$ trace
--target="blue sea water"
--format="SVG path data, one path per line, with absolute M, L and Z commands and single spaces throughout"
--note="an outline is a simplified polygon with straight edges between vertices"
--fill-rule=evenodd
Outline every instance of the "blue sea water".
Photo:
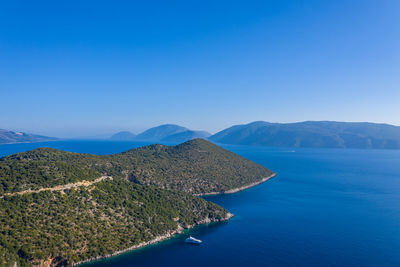
M 183 242 L 189 233 L 181 235 L 158 244 L 112 258 L 92 263 L 87 265 L 92 267 L 103 266 L 400 266 L 400 151 L 390 150 L 314 149 L 299 149 L 275 148 L 223 145 L 228 149 L 276 171 L 277 176 L 263 184 L 235 194 L 207 197 L 207 199 L 223 206 L 235 215 L 229 222 L 197 227 L 190 234 L 204 241 L 200 246 L 188 245 Z M 144 145 L 145 143 L 97 141 L 60 141 L 54 142 L 26 144 L 0 145 L 0 156 L 44 146 L 70 151 L 103 154 L 117 153 L 131 148 Z

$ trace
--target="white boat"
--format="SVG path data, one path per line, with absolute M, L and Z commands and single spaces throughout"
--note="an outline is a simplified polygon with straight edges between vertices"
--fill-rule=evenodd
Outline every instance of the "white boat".
M 196 244 L 201 244 L 202 242 L 202 241 L 191 236 L 187 238 L 186 238 L 185 242 L 187 243 Z

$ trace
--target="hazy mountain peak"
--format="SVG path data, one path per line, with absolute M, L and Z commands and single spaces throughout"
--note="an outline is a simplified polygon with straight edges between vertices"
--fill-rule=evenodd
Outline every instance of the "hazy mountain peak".
M 111 136 L 111 139 L 114 140 L 134 140 L 136 137 L 136 135 L 128 131 L 122 131 L 120 132 L 119 132 Z
M 159 126 L 151 128 L 138 135 L 137 136 L 137 140 L 142 140 L 151 141 L 155 140 L 158 141 L 168 136 L 189 130 L 189 129 L 186 128 L 178 125 L 172 124 L 164 124 Z
M 190 140 L 197 138 L 207 138 L 212 135 L 211 134 L 205 131 L 199 131 L 187 130 L 185 131 L 170 135 L 162 139 L 163 142 L 178 143 L 184 142 Z

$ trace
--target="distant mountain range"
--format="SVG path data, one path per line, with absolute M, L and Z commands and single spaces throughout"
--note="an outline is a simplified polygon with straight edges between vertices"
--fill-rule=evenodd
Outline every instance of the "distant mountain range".
M 384 149 L 400 149 L 400 127 L 386 124 L 381 124 L 361 122 L 356 122 L 310 121 L 294 123 L 272 123 L 260 121 L 242 125 L 236 125 L 221 131 L 209 137 L 211 141 L 222 144 L 232 144 L 283 147 L 315 147 L 338 148 Z
M 35 142 L 50 141 L 57 140 L 57 138 L 50 137 L 38 135 L 30 134 L 22 132 L 10 131 L 2 129 L 0 129 L 0 144 L 13 143 Z
M 127 141 L 125 140 L 137 141 L 162 142 L 171 143 L 179 143 L 183 142 L 197 138 L 201 138 L 205 139 L 212 135 L 205 131 L 196 131 L 180 126 L 172 124 L 166 124 L 155 127 L 149 129 L 137 135 L 127 131 L 120 132 L 115 134 L 110 138 L 113 140 Z
M 295 123 L 273 123 L 261 121 L 257 121 L 248 124 L 232 126 L 213 135 L 205 131 L 197 131 L 173 124 L 166 124 L 151 128 L 137 135 L 128 131 L 119 132 L 111 136 L 110 140 L 129 141 L 135 141 L 169 143 L 182 143 L 197 138 L 207 139 L 215 143 L 224 144 L 252 145 L 257 146 L 286 147 L 309 147 L 340 148 L 379 149 L 400 149 L 400 126 L 363 122 L 308 121 Z M 0 144 L 9 143 L 34 142 L 57 140 L 57 138 L 4 130 L 0 130 Z

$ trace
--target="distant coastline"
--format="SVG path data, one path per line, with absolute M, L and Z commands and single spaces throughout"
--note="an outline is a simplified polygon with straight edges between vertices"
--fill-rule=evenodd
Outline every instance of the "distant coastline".
M 26 143 L 37 142 L 48 141 L 59 140 L 59 138 L 45 136 L 16 131 L 12 131 L 3 129 L 0 129 L 0 144 L 5 144 Z
M 34 143 L 49 142 L 62 141 L 66 141 L 63 139 L 54 139 L 50 140 L 44 140 L 30 141 L 16 142 L 0 143 L 0 145 L 4 145 L 17 144 L 25 144 Z
M 270 175 L 270 176 L 262 178 L 260 181 L 255 182 L 248 185 L 237 188 L 232 189 L 225 191 L 218 192 L 214 192 L 198 194 L 194 194 L 194 196 L 207 196 L 214 195 L 231 194 L 236 193 L 250 188 L 258 185 L 265 182 L 274 177 L 278 174 L 274 173 Z

